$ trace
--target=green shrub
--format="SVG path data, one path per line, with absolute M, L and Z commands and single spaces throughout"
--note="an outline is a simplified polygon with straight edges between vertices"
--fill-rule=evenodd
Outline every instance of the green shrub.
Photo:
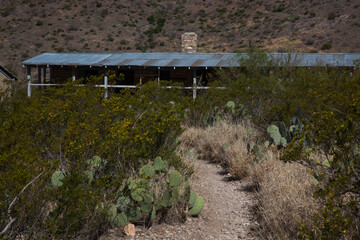
M 35 89 L 30 99 L 22 89 L 2 96 L 3 100 L 0 106 L 0 172 L 0 227 L 1 231 L 11 221 L 10 217 L 16 219 L 2 238 L 14 238 L 19 235 L 34 236 L 49 238 L 71 238 L 75 236 L 83 238 L 96 238 L 110 225 L 104 211 L 94 211 L 100 201 L 113 202 L 120 187 L 133 170 L 139 168 L 157 156 L 166 158 L 169 164 L 180 170 L 184 167 L 174 152 L 177 145 L 176 138 L 182 131 L 180 125 L 184 115 L 184 106 L 180 90 L 162 88 L 155 83 L 143 84 L 141 90 L 125 90 L 120 94 L 111 96 L 108 100 L 104 100 L 104 90 L 91 86 L 102 79 L 94 77 L 87 80 L 88 84 L 84 87 L 77 87 L 73 85 L 81 83 L 82 79 L 69 83 L 62 87 L 39 90 Z M 22 192 L 13 206 L 9 205 L 26 185 L 42 172 L 41 176 Z M 101 168 L 94 156 L 100 156 L 106 163 Z M 51 182 L 53 172 L 64 171 L 55 179 Z M 109 82 L 114 81 L 115 75 L 109 75 Z M 10 215 L 6 214 L 11 206 Z
M 307 122 L 306 131 L 303 138 L 298 141 L 293 141 L 291 145 L 282 157 L 286 161 L 303 161 L 310 167 L 312 175 L 319 183 L 314 195 L 322 204 L 322 206 L 314 217 L 313 226 L 300 226 L 299 229 L 305 239 L 337 239 L 341 238 L 350 239 L 355 239 L 360 237 L 360 233 L 357 227 L 360 222 L 360 218 L 358 214 L 360 207 L 359 201 L 360 197 L 360 157 L 359 150 L 360 142 L 359 109 L 360 97 L 359 93 L 360 87 L 359 81 L 360 77 L 359 73 L 355 73 L 352 78 L 347 74 L 340 74 L 336 76 L 329 74 L 327 79 L 315 88 L 311 89 L 309 96 L 312 102 L 313 111 L 309 117 Z M 329 157 L 326 163 L 313 162 L 309 157 L 307 146 L 311 146 L 313 148 Z M 306 141 L 308 145 L 300 144 L 301 141 Z
M 282 144 L 285 148 L 282 157 L 283 161 L 295 161 L 306 165 L 317 182 L 316 190 L 313 195 L 321 205 L 315 214 L 311 225 L 299 224 L 299 231 L 297 237 L 308 239 L 357 239 L 360 235 L 359 230 L 360 188 L 360 156 L 359 152 L 360 140 L 360 108 L 360 73 L 357 67 L 351 72 L 347 69 L 314 67 L 310 69 L 292 67 L 291 63 L 285 64 L 271 62 L 261 53 L 255 53 L 246 59 L 242 68 L 219 72 L 220 77 L 229 88 L 223 92 L 225 98 L 229 95 L 234 96 L 232 100 L 243 104 L 248 114 L 259 129 L 265 132 L 269 125 L 273 123 L 289 122 L 295 116 L 303 122 L 304 126 L 293 137 L 286 140 L 287 144 Z M 280 127 L 278 123 L 271 132 L 275 141 L 281 144 L 281 135 L 284 139 L 285 134 L 280 134 Z M 314 152 L 328 159 L 324 162 L 316 162 L 312 156 Z
M 321 47 L 321 50 L 328 50 L 332 48 L 332 44 L 330 43 L 326 43 L 322 45 L 324 46 Z

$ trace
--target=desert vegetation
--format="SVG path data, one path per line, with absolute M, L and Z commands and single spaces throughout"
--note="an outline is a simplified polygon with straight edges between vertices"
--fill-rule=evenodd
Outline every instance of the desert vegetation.
M 175 153 L 177 136 L 182 132 L 180 125 L 184 116 L 184 109 L 179 91 L 162 89 L 154 83 L 143 86 L 141 91 L 125 91 L 104 101 L 102 90 L 90 86 L 98 79 L 92 78 L 86 87 L 75 87 L 76 82 L 60 88 L 48 88 L 37 91 L 32 98 L 27 98 L 24 91 L 13 87 L 10 93 L 5 93 L 1 106 L 1 157 L 0 161 L 1 177 L 0 221 L 1 237 L 11 239 L 20 237 L 35 238 L 89 239 L 98 238 L 102 232 L 111 226 L 123 226 L 130 222 L 149 226 L 154 222 L 166 220 L 167 214 L 173 207 L 179 221 L 183 219 L 184 214 L 197 215 L 203 207 L 203 198 L 191 190 L 187 179 L 191 174 L 191 170 L 186 167 Z
M 221 70 L 215 74 L 211 86 L 225 86 L 225 89 L 212 88 L 200 94 L 195 101 L 179 88 L 167 89 L 153 81 L 143 85 L 141 89 L 123 90 L 120 94 L 111 93 L 110 99 L 103 99 L 103 90 L 92 86 L 102 77 L 89 79 L 87 86 L 79 87 L 73 82 L 61 87 L 36 90 L 31 98 L 26 97 L 25 90 L 16 85 L 1 97 L 0 174 L 0 222 L 1 238 L 27 237 L 32 238 L 98 238 L 111 227 L 122 226 L 130 222 L 145 226 L 164 221 L 184 221 L 186 214 L 198 215 L 204 203 L 204 199 L 192 190 L 188 180 L 193 173 L 191 167 L 179 157 L 196 150 L 198 158 L 221 164 L 236 179 L 249 179 L 258 202 L 255 213 L 260 224 L 257 233 L 261 239 L 356 239 L 360 237 L 359 200 L 360 155 L 359 150 L 360 72 L 358 66 L 352 69 L 322 68 L 292 68 L 291 64 L 281 65 L 269 61 L 264 53 L 250 49 L 247 59 L 242 59 L 244 68 Z M 224 10 L 219 10 L 219 14 L 224 14 Z
M 211 109 L 207 114 L 197 112 L 194 116 L 201 116 L 202 121 L 192 122 L 182 136 L 182 141 L 186 147 L 196 149 L 200 158 L 222 164 L 234 176 L 241 179 L 250 178 L 253 182 L 258 201 L 257 212 L 260 224 L 259 237 L 266 239 L 357 239 L 359 235 L 359 139 L 359 128 L 358 123 L 359 113 L 359 69 L 350 70 L 317 68 L 309 69 L 296 69 L 286 66 L 273 65 L 261 53 L 251 52 L 245 69 L 221 72 L 223 79 L 222 84 L 228 82 L 229 90 L 220 93 L 224 102 L 219 101 L 219 96 L 209 92 L 205 99 Z

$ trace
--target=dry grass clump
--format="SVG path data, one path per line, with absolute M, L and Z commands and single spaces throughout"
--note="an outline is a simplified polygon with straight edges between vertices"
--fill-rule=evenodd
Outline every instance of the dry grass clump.
M 296 163 L 285 163 L 279 160 L 279 154 L 275 148 L 266 148 L 263 152 L 265 157 L 261 161 L 257 160 L 252 151 L 248 149 L 251 144 L 260 138 L 260 134 L 253 130 L 248 122 L 240 124 L 236 124 L 229 122 L 223 121 L 204 129 L 198 128 L 188 128 L 180 138 L 182 151 L 187 148 L 194 149 L 199 154 L 198 158 L 222 164 L 231 174 L 239 178 L 247 177 L 259 186 L 256 192 L 256 196 L 258 200 L 259 223 L 261 227 L 260 232 L 261 237 L 267 239 L 293 239 L 297 237 L 297 232 L 298 222 L 300 221 L 304 224 L 308 224 L 312 222 L 312 214 L 319 208 L 314 198 L 312 197 L 313 191 L 314 180 L 303 165 Z
M 234 124 L 224 121 L 223 121 L 204 129 L 196 128 L 188 128 L 179 139 L 182 143 L 182 149 L 187 147 L 194 148 L 198 153 L 200 158 L 211 162 L 215 162 L 220 164 L 233 175 L 240 178 L 246 177 L 250 172 L 251 158 L 247 149 L 247 144 L 254 139 L 251 133 L 251 128 L 248 123 L 238 124 Z
M 275 154 L 270 154 L 265 157 L 265 160 L 259 163 L 254 166 L 254 180 L 258 182 L 259 188 L 256 194 L 259 201 L 260 225 L 261 226 L 260 233 L 264 238 L 271 239 L 292 239 L 296 238 L 298 225 L 299 221 L 309 225 L 312 221 L 312 217 L 318 207 L 317 203 L 312 196 L 313 192 L 314 180 L 303 165 L 296 163 L 285 163 L 279 160 Z

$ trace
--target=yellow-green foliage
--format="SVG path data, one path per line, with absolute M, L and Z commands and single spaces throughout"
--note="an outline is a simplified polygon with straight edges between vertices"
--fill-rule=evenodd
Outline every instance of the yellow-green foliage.
M 318 188 L 315 192 L 314 196 L 322 203 L 322 207 L 314 217 L 314 221 L 312 226 L 299 226 L 302 238 L 319 239 L 360 238 L 360 232 L 359 226 L 360 220 L 359 212 L 360 208 L 360 154 L 359 150 L 360 142 L 360 75 L 357 71 L 352 76 L 343 74 L 339 74 L 335 75 L 336 72 L 331 72 L 320 81 L 318 86 L 309 89 L 308 94 L 309 101 L 312 102 L 311 108 L 312 112 L 308 115 L 306 130 L 302 138 L 297 141 L 293 141 L 282 157 L 285 161 L 305 161 L 312 171 L 311 172 L 319 183 Z M 326 155 L 328 159 L 326 164 L 312 161 L 307 150 L 309 146 Z
M 101 201 L 113 201 L 123 179 L 131 172 L 157 156 L 165 157 L 169 163 L 177 168 L 182 167 L 179 158 L 175 156 L 176 138 L 181 132 L 180 124 L 184 114 L 181 92 L 162 88 L 153 83 L 143 85 L 141 90 L 126 90 L 105 100 L 103 90 L 92 86 L 98 79 L 93 79 L 84 87 L 74 86 L 77 82 L 58 88 L 48 88 L 34 92 L 32 97 L 28 98 L 22 90 L 6 95 L 0 106 L 0 229 L 1 231 L 11 219 L 7 212 L 11 202 L 36 175 L 43 171 L 43 175 L 22 193 L 11 209 L 11 216 L 16 219 L 5 237 L 14 237 L 18 234 L 30 234 L 34 233 L 51 238 L 71 238 L 77 234 L 82 234 L 83 238 L 93 238 L 108 225 L 104 214 L 94 214 L 94 207 Z M 97 169 L 93 180 L 88 180 L 87 163 L 94 155 L 106 159 L 104 167 Z M 51 175 L 57 170 L 63 171 L 67 177 L 63 179 L 63 186 L 51 187 Z
M 300 223 L 298 238 L 322 239 L 359 238 L 360 234 L 360 140 L 360 74 L 359 67 L 352 69 L 316 67 L 310 68 L 297 68 L 291 67 L 291 63 L 280 66 L 264 59 L 262 53 L 254 53 L 246 60 L 243 68 L 219 72 L 219 76 L 228 87 L 228 90 L 222 90 L 226 97 L 232 96 L 233 101 L 244 104 L 248 114 L 259 129 L 263 130 L 265 137 L 270 137 L 266 132 L 266 128 L 273 123 L 280 121 L 288 124 L 293 117 L 298 117 L 305 125 L 301 132 L 297 134 L 287 146 L 282 157 L 283 161 L 295 161 L 306 164 L 313 176 L 318 182 L 317 190 L 313 194 L 322 206 L 314 217 L 311 227 Z M 322 156 L 328 158 L 328 162 L 313 162 L 311 155 L 314 151 Z

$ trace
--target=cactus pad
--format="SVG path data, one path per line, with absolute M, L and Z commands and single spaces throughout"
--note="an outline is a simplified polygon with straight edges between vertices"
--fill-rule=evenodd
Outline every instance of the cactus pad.
M 171 192 L 170 190 L 166 190 L 163 195 L 161 199 L 161 206 L 166 208 L 170 206 L 170 203 L 169 205 L 171 198 Z
M 168 168 L 168 166 L 167 162 L 162 160 L 161 157 L 156 157 L 154 161 L 154 167 L 155 171 L 166 172 Z
M 194 205 L 196 201 L 197 195 L 195 192 L 191 191 L 190 192 L 189 203 L 189 207 L 190 209 L 193 208 Z
M 235 109 L 235 105 L 234 101 L 229 101 L 226 103 L 226 107 L 230 108 L 231 109 Z
M 138 207 L 131 207 L 128 212 L 127 217 L 128 215 L 128 220 L 131 221 L 136 221 L 140 220 L 142 216 L 141 209 Z
M 128 219 L 125 213 L 122 213 L 118 215 L 114 218 L 113 223 L 118 227 L 122 227 L 128 224 Z
M 279 131 L 279 129 L 276 125 L 272 125 L 267 128 L 267 132 L 269 133 L 271 138 L 272 138 L 274 142 L 278 147 L 281 143 L 281 135 Z
M 169 178 L 170 187 L 176 187 L 180 185 L 182 181 L 182 177 L 180 173 L 177 171 L 175 171 L 170 173 Z
M 102 162 L 101 158 L 98 156 L 94 156 L 93 158 L 87 161 L 87 162 L 89 165 L 90 169 L 99 168 L 101 166 Z
M 141 176 L 147 178 L 151 178 L 155 176 L 155 171 L 153 167 L 149 164 L 148 164 L 146 165 L 145 165 L 141 168 L 139 172 Z
M 117 208 L 115 204 L 110 204 L 108 208 L 107 215 L 109 221 L 113 221 L 117 215 Z
M 87 176 L 88 180 L 88 183 L 91 184 L 94 179 L 94 175 L 93 171 L 89 170 L 87 170 L 83 173 Z
M 286 147 L 288 143 L 287 144 L 287 139 L 283 137 L 282 138 L 281 136 L 280 141 L 281 146 Z
M 326 160 L 322 162 L 322 165 L 327 168 L 330 168 L 331 166 L 329 161 L 327 160 Z
M 132 199 L 138 202 L 142 201 L 143 199 L 143 194 L 144 194 L 146 190 L 143 188 L 139 188 L 135 189 L 135 190 L 131 192 L 131 195 Z
M 116 204 L 117 202 L 117 207 L 121 212 L 122 210 L 122 212 L 126 210 L 128 205 L 130 204 L 130 199 L 129 197 L 121 196 L 117 199 Z
M 147 197 L 145 197 L 143 203 L 142 201 L 141 210 L 142 212 L 149 213 L 151 212 L 153 208 L 153 204 L 151 199 Z
M 61 171 L 58 170 L 53 173 L 51 178 L 51 182 L 53 186 L 57 186 L 58 187 L 63 185 L 63 181 L 62 181 L 65 177 L 65 173 Z
M 192 216 L 197 215 L 200 213 L 204 206 L 204 201 L 203 197 L 199 196 L 197 196 L 193 207 L 189 210 L 188 214 Z

